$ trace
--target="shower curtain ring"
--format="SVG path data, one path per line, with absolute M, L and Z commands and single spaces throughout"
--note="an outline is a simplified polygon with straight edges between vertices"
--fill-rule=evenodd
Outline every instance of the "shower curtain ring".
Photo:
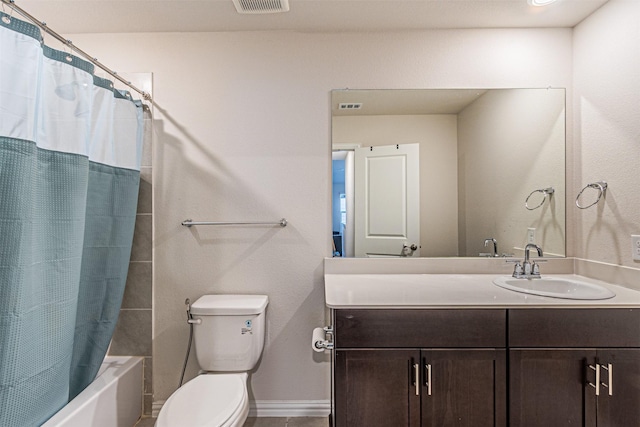
M 65 44 L 63 48 L 65 53 L 65 60 L 70 63 L 73 62 L 73 42 L 69 39 L 67 39 Z M 67 49 L 68 47 L 68 51 L 67 53 Z
M 2 21 L 6 24 L 8 25 L 11 24 L 12 20 L 12 16 L 14 11 L 14 9 L 10 7 L 10 10 L 8 14 L 7 13 L 5 7 L 5 1 L 2 1 L 2 12 L 6 15 L 2 17 Z M 10 2 L 13 3 L 13 0 Z

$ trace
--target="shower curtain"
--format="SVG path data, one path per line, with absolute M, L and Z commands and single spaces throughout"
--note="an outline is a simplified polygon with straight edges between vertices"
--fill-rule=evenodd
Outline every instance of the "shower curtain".
M 135 222 L 143 130 L 142 105 L 127 93 L 114 89 L 112 82 L 95 76 L 92 64 L 70 54 L 42 45 L 40 30 L 34 25 L 0 13 L 0 426 L 39 426 L 94 380 L 114 330 L 125 285 Z

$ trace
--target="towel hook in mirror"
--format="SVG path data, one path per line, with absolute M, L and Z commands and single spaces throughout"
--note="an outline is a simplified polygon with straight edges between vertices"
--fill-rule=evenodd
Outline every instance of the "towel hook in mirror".
M 529 210 L 534 210 L 542 206 L 547 199 L 547 196 L 552 196 L 555 191 L 553 187 L 547 187 L 549 188 L 541 189 L 537 189 L 531 192 L 528 196 L 525 201 L 525 207 Z M 534 207 L 530 207 L 528 204 L 530 197 L 534 194 L 539 192 L 542 193 L 544 197 L 543 198 L 539 204 Z
M 577 207 L 581 209 L 586 209 L 598 203 L 601 199 L 607 189 L 608 185 L 606 181 L 597 181 L 599 182 L 592 183 L 585 186 L 578 194 L 575 202 Z M 594 202 L 586 206 L 580 205 L 579 200 L 581 195 L 587 188 L 591 188 L 595 189 L 599 191 L 597 198 Z

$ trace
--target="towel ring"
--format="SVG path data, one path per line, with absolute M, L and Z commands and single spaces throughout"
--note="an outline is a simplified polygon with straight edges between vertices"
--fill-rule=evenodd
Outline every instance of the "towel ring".
M 585 186 L 578 194 L 575 202 L 577 207 L 581 209 L 586 209 L 598 203 L 607 189 L 608 185 L 605 181 L 597 181 L 599 182 L 592 183 Z M 599 193 L 596 200 L 592 203 L 587 206 L 580 206 L 579 199 L 582 194 L 587 188 L 591 188 L 598 189 Z
M 525 205 L 526 209 L 530 210 L 534 210 L 542 206 L 546 200 L 547 196 L 551 196 L 555 191 L 553 187 L 548 187 L 550 188 L 542 189 L 538 189 L 531 192 L 528 196 L 525 201 Z M 528 204 L 529 198 L 534 194 L 536 193 L 539 192 L 543 194 L 544 196 L 542 200 L 538 205 L 534 207 L 530 207 Z

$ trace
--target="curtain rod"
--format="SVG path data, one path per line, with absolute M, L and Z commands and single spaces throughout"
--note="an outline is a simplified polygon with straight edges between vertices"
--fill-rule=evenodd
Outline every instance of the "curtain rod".
M 104 65 L 95 58 L 73 44 L 71 40 L 65 38 L 61 35 L 47 26 L 46 22 L 39 20 L 15 4 L 15 0 L 2 0 L 2 3 L 6 4 L 11 8 L 23 16 L 31 21 L 37 26 L 56 39 L 81 55 L 90 62 L 104 71 L 142 96 L 146 101 L 152 101 L 151 95 L 149 93 L 138 88 L 130 82 L 119 76 L 117 72 L 113 71 Z

